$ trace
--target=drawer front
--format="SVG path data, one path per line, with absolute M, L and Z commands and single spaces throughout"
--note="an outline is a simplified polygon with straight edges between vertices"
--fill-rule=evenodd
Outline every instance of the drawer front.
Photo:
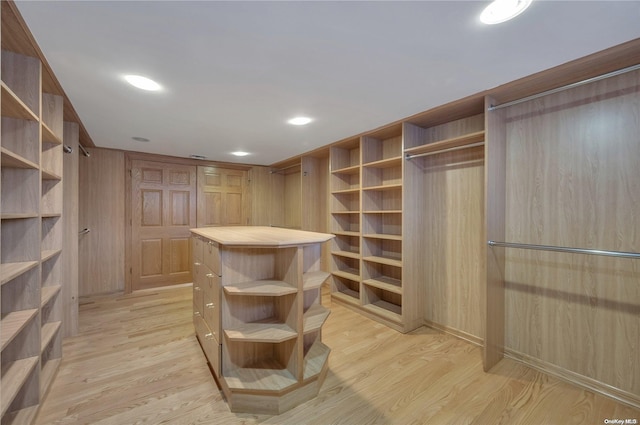
M 220 329 L 220 305 L 216 302 L 214 297 L 204 295 L 204 304 L 202 317 L 203 317 L 205 322 L 213 334 L 218 344 L 221 340 Z
M 215 339 L 212 333 L 205 322 L 201 317 L 194 317 L 196 333 L 201 344 L 205 355 L 212 367 L 212 368 L 218 377 L 220 376 L 220 355 L 221 347 Z
M 192 257 L 194 262 L 202 262 L 203 260 L 204 249 L 205 241 L 199 236 L 191 236 L 192 252 Z
M 220 256 L 218 244 L 212 241 L 206 241 L 203 249 L 204 253 L 204 264 L 212 270 L 212 272 L 219 276 L 221 275 L 220 260 Z
M 204 292 L 202 288 L 198 282 L 194 280 L 193 287 L 193 296 L 194 314 L 198 312 L 201 316 L 203 312 L 204 301 L 203 303 L 203 296 Z

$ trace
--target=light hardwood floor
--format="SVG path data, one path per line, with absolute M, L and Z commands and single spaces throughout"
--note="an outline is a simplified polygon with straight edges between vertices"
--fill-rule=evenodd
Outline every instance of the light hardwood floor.
M 99 297 L 82 300 L 80 307 L 80 334 L 64 341 L 64 357 L 55 380 L 37 418 L 36 424 L 112 424 L 116 425 L 149 424 L 315 424 L 319 425 L 340 424 L 488 424 L 604 424 L 605 419 L 635 419 L 640 423 L 640 411 L 562 382 L 506 359 L 489 373 L 482 372 L 481 348 L 425 327 L 408 334 L 402 334 L 330 302 L 325 291 L 322 301 L 333 310 L 323 330 L 324 341 L 332 350 L 329 360 L 329 372 L 318 397 L 279 416 L 269 416 L 231 413 L 216 386 L 195 337 L 192 322 L 192 300 L 190 286 L 152 291 L 144 291 L 125 296 Z

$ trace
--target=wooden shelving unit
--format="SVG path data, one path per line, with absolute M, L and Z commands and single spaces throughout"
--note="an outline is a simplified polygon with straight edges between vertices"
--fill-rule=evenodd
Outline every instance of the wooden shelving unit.
M 360 263 L 361 255 L 360 251 L 361 221 L 361 161 L 360 138 L 354 138 L 330 147 L 330 222 L 329 231 L 336 236 L 331 243 L 332 293 L 346 302 L 353 304 L 359 303 L 360 297 Z
M 331 147 L 331 194 L 333 202 L 331 212 L 332 225 L 330 231 L 337 236 L 332 243 L 332 298 L 358 310 L 402 332 L 410 331 L 421 324 L 416 309 L 403 309 L 405 295 L 403 274 L 404 194 L 403 173 L 404 168 L 403 125 L 396 124 L 364 135 L 357 139 L 351 139 Z M 418 289 L 413 289 L 406 294 L 413 296 Z M 409 284 L 410 288 L 417 288 L 416 282 Z
M 219 382 L 232 411 L 271 414 L 279 414 L 315 396 L 318 392 L 326 371 L 329 349 L 321 341 L 321 331 L 330 311 L 321 305 L 321 286 L 330 274 L 321 270 L 322 243 L 333 237 L 327 234 L 271 227 L 219 227 L 193 229 L 194 273 L 198 290 L 194 289 L 194 318 L 197 336 Z M 207 260 L 206 246 L 212 246 L 211 255 L 218 257 L 219 270 L 210 269 L 205 265 L 214 263 L 213 259 Z M 220 299 L 211 303 L 214 315 L 207 318 L 207 286 L 212 287 L 210 299 Z M 204 272 L 217 283 L 210 285 L 200 280 Z M 256 246 L 256 234 L 260 241 Z
M 63 98 L 61 94 L 42 93 L 41 61 L 34 57 L 6 49 L 3 25 L 1 69 L 1 186 L 0 190 L 1 281 L 1 362 L 0 391 L 2 395 L 2 424 L 28 424 L 35 416 L 40 402 L 56 373 L 61 357 L 61 344 L 62 304 L 59 299 L 62 285 L 61 268 L 62 238 L 62 174 Z M 5 4 L 3 4 L 3 24 L 5 19 Z

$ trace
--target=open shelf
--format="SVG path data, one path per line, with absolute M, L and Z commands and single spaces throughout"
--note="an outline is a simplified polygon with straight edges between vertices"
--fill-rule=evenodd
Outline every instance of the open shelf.
M 259 364 L 244 368 L 237 368 L 226 371 L 224 376 L 228 387 L 233 390 L 250 390 L 266 392 L 277 392 L 285 389 L 297 384 L 297 379 L 285 368 L 279 362 L 266 360 Z
M 342 174 L 349 175 L 358 174 L 360 170 L 360 166 L 358 165 L 352 165 L 354 166 L 349 166 L 331 171 L 331 173 L 336 174 Z
M 285 282 L 276 280 L 260 280 L 256 281 L 252 281 L 225 286 L 224 289 L 225 293 L 230 295 L 249 296 L 282 296 L 296 293 L 297 289 Z
M 331 251 L 331 254 L 334 255 L 350 258 L 356 259 L 360 259 L 360 254 L 356 252 L 344 251 Z
M 372 303 L 363 305 L 363 308 L 370 311 L 391 321 L 398 322 L 402 322 L 402 310 L 401 306 L 381 300 L 379 300 Z
M 0 147 L 1 157 L 1 166 L 9 168 L 34 169 L 39 169 L 39 165 L 11 151 L 4 147 Z
M 62 180 L 62 177 L 59 175 L 53 172 L 46 170 L 43 169 L 42 172 L 42 179 L 45 180 Z
M 38 266 L 38 261 L 24 261 L 26 262 L 21 262 L 3 263 L 1 266 L 1 279 L 0 283 L 4 284 L 21 275 L 22 274 L 35 267 Z
M 45 306 L 59 293 L 61 289 L 61 285 L 53 285 L 49 286 L 45 286 L 41 288 L 41 309 Z
M 28 310 L 23 310 L 2 314 L 0 325 L 2 328 L 2 332 L 0 336 L 0 349 L 4 349 L 38 313 L 39 309 L 30 309 Z
M 379 185 L 364 187 L 361 189 L 364 191 L 382 191 L 401 190 L 402 188 L 402 184 L 394 183 L 393 184 L 389 184 Z
M 363 164 L 363 167 L 378 168 L 382 169 L 385 168 L 389 168 L 400 167 L 402 163 L 403 157 L 401 156 L 395 156 L 397 157 L 388 158 L 375 161 Z
M 329 347 L 319 341 L 315 341 L 306 354 L 304 358 L 304 366 L 303 379 L 307 380 L 316 376 L 319 375 L 327 361 L 330 351 Z
M 1 93 L 0 95 L 1 99 L 1 106 L 2 116 L 33 121 L 38 121 L 39 119 L 37 115 L 6 85 L 4 81 L 0 81 Z
M 405 149 L 405 155 L 414 155 L 431 153 L 435 153 L 453 148 L 463 147 L 469 145 L 474 145 L 477 143 L 483 142 L 485 137 L 485 133 L 484 130 L 459 136 L 414 147 Z
M 366 256 L 368 257 L 363 257 L 363 260 L 366 261 L 382 264 L 398 267 L 402 267 L 402 260 L 397 259 L 389 257 L 377 256 Z
M 224 333 L 230 341 L 236 341 L 274 343 L 280 343 L 298 336 L 297 332 L 285 323 L 279 323 L 277 319 L 269 319 L 254 323 L 248 323 L 232 329 L 225 329 Z
M 1 414 L 4 415 L 29 376 L 38 364 L 39 358 L 36 356 L 17 360 L 12 362 L 3 362 L 1 373 L 2 378 L 1 385 L 1 391 L 2 395 L 1 400 Z
M 303 273 L 303 290 L 305 291 L 319 288 L 326 280 L 330 275 L 330 273 L 322 271 L 315 271 L 311 272 Z
M 321 328 L 331 312 L 320 304 L 312 304 L 309 308 L 303 315 L 303 333 L 307 333 L 315 331 Z
M 401 280 L 385 276 L 377 276 L 379 277 L 364 280 L 363 284 L 381 289 L 386 291 L 395 293 L 402 294 L 402 284 Z
M 379 233 L 381 234 L 366 234 L 362 236 L 365 238 L 380 239 L 389 240 L 402 241 L 402 235 L 392 234 L 385 234 Z
M 356 237 L 360 236 L 360 232 L 358 231 L 347 231 L 340 230 L 336 231 L 333 231 L 331 232 L 337 236 L 345 236 Z
M 55 359 L 51 359 L 47 360 L 42 367 L 40 374 L 40 392 L 42 397 L 47 390 L 51 384 L 53 380 L 61 362 L 60 358 Z
M 57 136 L 56 136 L 51 128 L 43 122 L 42 123 L 42 140 L 43 142 L 52 144 L 57 145 L 62 144 L 62 140 Z
M 61 324 L 60 320 L 56 322 L 52 322 L 46 323 L 42 325 L 41 332 L 41 351 L 44 351 L 46 347 L 47 347 L 54 337 L 56 333 L 60 328 Z
M 60 249 L 51 249 L 49 250 L 42 250 L 41 255 L 41 260 L 43 263 L 47 261 L 62 252 L 62 250 Z
M 0 219 L 5 220 L 15 220 L 20 219 L 35 218 L 39 217 L 37 213 L 3 213 L 0 215 Z

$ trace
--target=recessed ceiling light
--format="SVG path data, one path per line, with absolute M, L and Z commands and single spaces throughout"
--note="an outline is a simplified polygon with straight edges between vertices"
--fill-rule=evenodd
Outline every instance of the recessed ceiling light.
M 291 119 L 287 121 L 289 124 L 301 126 L 301 125 L 305 125 L 311 122 L 312 120 L 311 118 L 302 116 L 300 116 Z
M 156 82 L 146 77 L 141 76 L 137 75 L 125 75 L 124 77 L 127 82 L 135 87 L 143 90 L 152 91 L 158 91 L 163 88 Z
M 480 21 L 486 24 L 498 24 L 509 20 L 517 16 L 527 9 L 532 2 L 532 0 L 495 0 L 487 6 L 480 15 Z
M 149 142 L 150 140 L 150 139 L 142 137 L 135 136 L 131 138 L 135 141 L 142 142 Z
M 249 153 L 244 151 L 235 151 L 230 153 L 235 156 L 239 156 L 240 157 L 249 155 Z

